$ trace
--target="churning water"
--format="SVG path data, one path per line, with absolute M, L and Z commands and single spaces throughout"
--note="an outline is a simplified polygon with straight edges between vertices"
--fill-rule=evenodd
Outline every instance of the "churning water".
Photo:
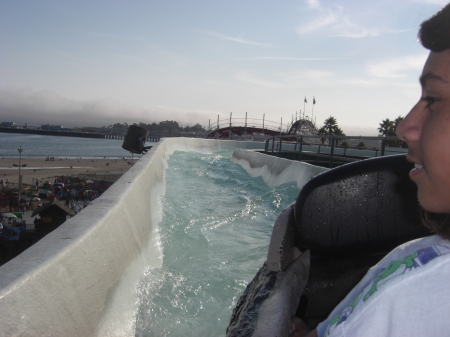
M 126 318 L 134 322 L 122 323 L 133 327 L 129 334 L 137 336 L 224 336 L 233 309 L 240 295 L 265 260 L 274 221 L 281 210 L 293 201 L 299 192 L 295 182 L 272 188 L 268 187 L 261 177 L 253 178 L 240 166 L 230 161 L 232 152 L 208 154 L 185 152 L 176 152 L 169 158 L 166 173 L 166 192 L 161 201 L 162 219 L 157 230 L 162 263 L 157 266 L 150 264 L 141 269 L 138 284 L 128 284 L 130 296 L 134 297 L 134 313 Z

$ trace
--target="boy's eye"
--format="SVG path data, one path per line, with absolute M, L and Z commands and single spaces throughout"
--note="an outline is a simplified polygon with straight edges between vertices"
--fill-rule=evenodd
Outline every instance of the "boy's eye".
M 425 106 L 429 107 L 430 105 L 438 100 L 437 98 L 429 96 L 427 96 L 422 99 L 425 100 L 427 103 L 427 105 Z

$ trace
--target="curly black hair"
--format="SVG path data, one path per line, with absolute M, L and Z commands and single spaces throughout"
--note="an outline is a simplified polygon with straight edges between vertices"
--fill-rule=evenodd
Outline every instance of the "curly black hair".
M 418 34 L 419 39 L 424 47 L 434 52 L 440 52 L 450 48 L 450 2 L 438 12 L 426 21 L 422 22 L 421 27 Z

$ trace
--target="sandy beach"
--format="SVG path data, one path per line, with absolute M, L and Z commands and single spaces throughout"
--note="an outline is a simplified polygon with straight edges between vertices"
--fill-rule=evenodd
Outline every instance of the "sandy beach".
M 101 174 L 116 175 L 124 173 L 131 167 L 129 163 L 138 161 L 135 159 L 132 161 L 131 159 L 92 159 L 58 158 L 54 160 L 45 160 L 45 158 L 22 158 L 21 163 L 22 165 L 26 164 L 27 166 L 21 168 L 20 172 L 23 184 L 33 184 L 34 179 L 51 181 L 56 176 L 64 175 L 95 174 Z M 0 179 L 14 183 L 18 183 L 19 177 L 18 167 L 12 166 L 19 163 L 19 158 L 0 158 Z

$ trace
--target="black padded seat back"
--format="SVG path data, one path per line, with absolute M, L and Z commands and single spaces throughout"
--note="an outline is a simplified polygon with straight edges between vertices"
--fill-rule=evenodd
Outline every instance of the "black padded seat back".
M 405 242 L 417 238 L 430 235 L 430 231 L 423 226 L 420 220 L 416 186 L 409 178 L 408 172 L 413 168 L 413 164 L 406 161 L 405 155 L 396 155 L 369 159 L 344 165 L 318 175 L 306 184 L 300 192 L 295 205 L 295 216 L 296 246 L 301 250 L 310 249 L 313 256 L 324 258 L 350 257 L 356 254 L 375 254 L 388 251 Z

